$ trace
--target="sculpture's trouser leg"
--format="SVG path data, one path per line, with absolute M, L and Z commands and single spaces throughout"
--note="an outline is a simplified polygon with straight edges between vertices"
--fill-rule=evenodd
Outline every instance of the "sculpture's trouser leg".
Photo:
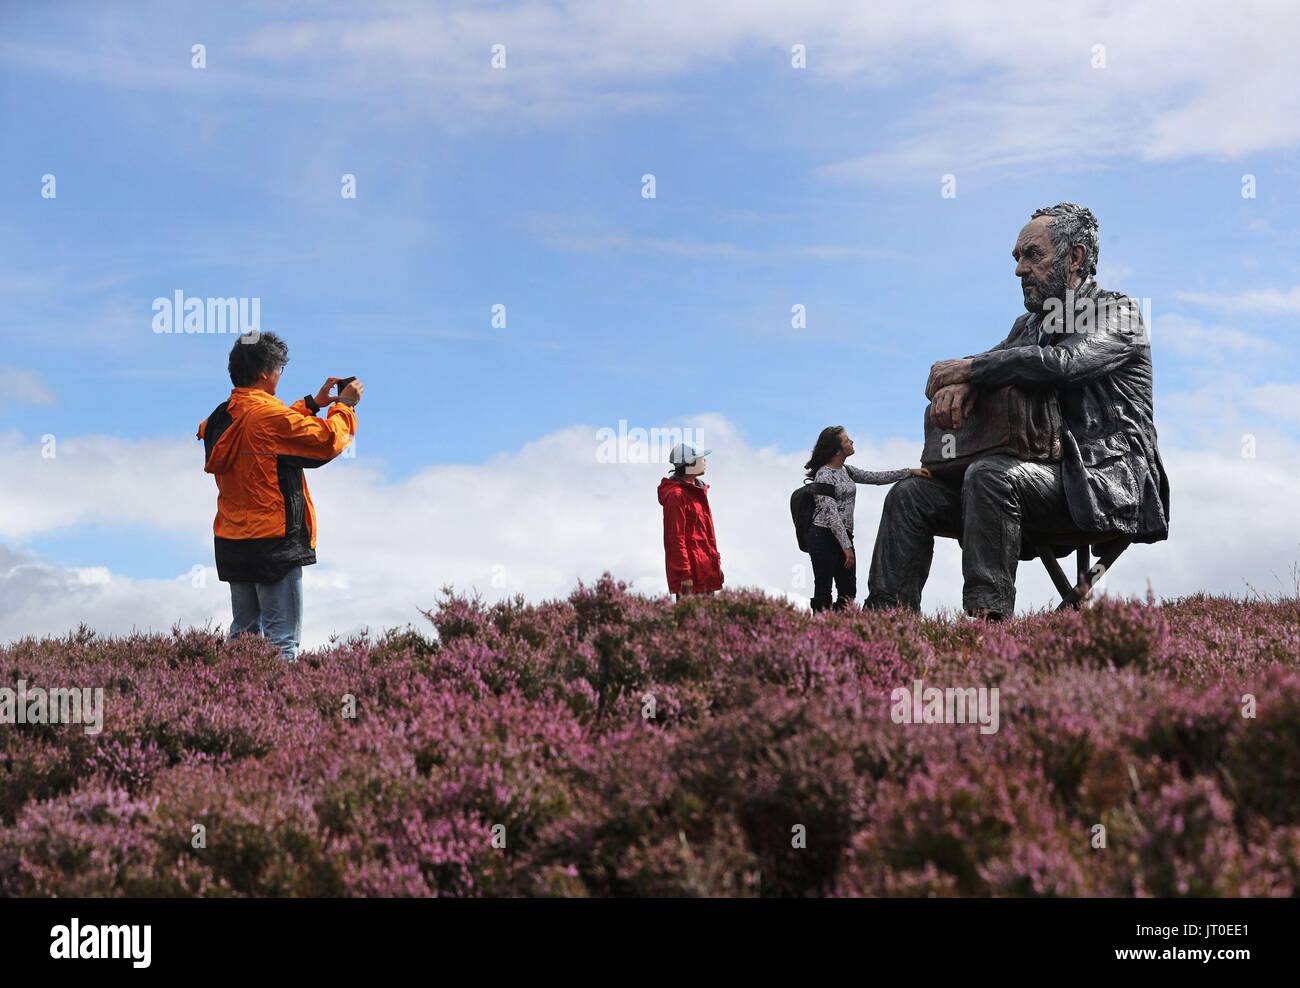
M 893 485 L 886 496 L 875 542 L 868 579 L 869 596 L 865 605 L 872 608 L 901 606 L 919 610 L 922 590 L 930 572 L 936 532 L 961 532 L 961 494 L 958 485 L 943 480 L 911 476 Z
M 963 605 L 967 611 L 989 610 L 1008 615 L 1014 611 L 1016 570 L 1018 565 L 1022 528 L 1065 533 L 1076 530 L 1066 505 L 1059 465 L 1025 462 L 1004 454 L 981 458 L 967 469 L 960 488 L 941 480 L 911 477 L 895 484 L 886 498 L 870 567 L 868 607 L 903 605 L 919 610 L 922 589 L 928 577 L 936 532 L 962 533 L 964 589 Z
M 968 467 L 962 483 L 964 607 L 967 611 L 990 610 L 1009 616 L 1014 610 L 1016 594 L 1015 579 L 1022 542 L 1022 531 L 1064 533 L 1077 531 L 1066 502 L 1059 463 L 1027 462 L 1001 454 L 982 458 Z

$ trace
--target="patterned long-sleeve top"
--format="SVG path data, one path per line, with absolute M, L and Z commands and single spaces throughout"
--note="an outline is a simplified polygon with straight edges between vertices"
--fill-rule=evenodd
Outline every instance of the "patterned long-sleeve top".
M 894 483 L 910 475 L 910 469 L 906 468 L 890 471 L 865 471 L 846 464 L 842 468 L 821 467 L 816 473 L 813 481 L 833 485 L 837 492 L 835 496 L 814 495 L 815 510 L 813 525 L 828 529 L 833 533 L 842 548 L 851 548 L 857 483 L 881 485 Z

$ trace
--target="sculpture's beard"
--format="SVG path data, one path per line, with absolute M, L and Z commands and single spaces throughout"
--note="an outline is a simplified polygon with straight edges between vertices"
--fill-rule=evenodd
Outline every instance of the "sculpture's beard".
M 1040 281 L 1030 276 L 1021 279 L 1025 309 L 1032 313 L 1042 313 L 1049 300 L 1056 299 L 1063 303 L 1066 295 L 1068 258 L 1064 254 L 1056 258 L 1048 275 L 1044 280 Z

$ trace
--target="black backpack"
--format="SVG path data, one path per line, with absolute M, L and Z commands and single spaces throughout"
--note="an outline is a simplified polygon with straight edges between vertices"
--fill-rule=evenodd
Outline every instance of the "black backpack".
M 792 493 L 790 500 L 791 514 L 800 551 L 808 553 L 807 538 L 816 510 L 815 495 L 836 496 L 836 487 L 832 484 L 806 481 Z

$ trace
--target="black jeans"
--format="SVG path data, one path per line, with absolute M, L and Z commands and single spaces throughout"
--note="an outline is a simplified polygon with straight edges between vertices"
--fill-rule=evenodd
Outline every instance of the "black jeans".
M 969 466 L 960 484 L 912 476 L 895 484 L 886 497 L 871 562 L 868 607 L 903 606 L 918 610 L 932 560 L 935 534 L 947 533 L 960 535 L 964 581 L 963 606 L 968 611 L 987 610 L 1010 616 L 1015 607 L 1015 577 L 1022 546 L 1022 531 L 1057 534 L 1078 532 L 1065 499 L 1059 463 L 1026 462 L 1001 454 L 981 458 Z
M 815 525 L 810 528 L 807 542 L 814 572 L 814 596 L 811 602 L 812 610 L 816 612 L 832 608 L 832 582 L 838 592 L 838 598 L 834 604 L 834 609 L 843 609 L 847 600 L 857 597 L 856 564 L 852 567 L 845 566 L 844 552 L 832 532 L 826 528 Z

